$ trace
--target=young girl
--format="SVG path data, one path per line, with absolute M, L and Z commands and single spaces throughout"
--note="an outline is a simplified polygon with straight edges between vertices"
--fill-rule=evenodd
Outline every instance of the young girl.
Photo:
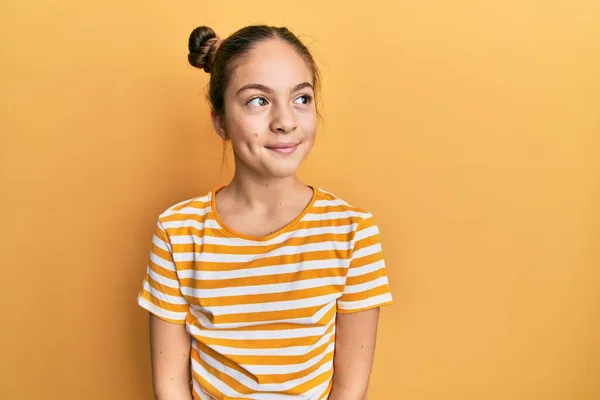
M 229 185 L 172 206 L 159 216 L 153 239 L 149 263 L 138 303 L 150 312 L 150 337 L 154 388 L 157 399 L 317 399 L 344 400 L 365 399 L 375 347 L 379 307 L 392 302 L 377 230 L 372 215 L 325 191 L 303 184 L 295 173 L 314 143 L 318 117 L 314 99 L 319 86 L 318 70 L 308 49 L 286 27 L 248 26 L 221 41 L 212 29 L 200 26 L 191 33 L 189 63 L 210 73 L 209 98 L 214 129 L 224 141 L 231 141 L 235 157 L 235 174 Z

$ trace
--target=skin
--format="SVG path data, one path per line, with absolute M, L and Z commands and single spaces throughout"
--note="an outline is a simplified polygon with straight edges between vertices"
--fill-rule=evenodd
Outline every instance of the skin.
M 171 323 L 150 314 L 150 323 L 149 327 L 153 378 L 153 389 L 157 400 L 193 400 L 190 385 L 190 361 L 191 337 L 186 330 L 184 325 Z
M 280 229 L 302 212 L 312 197 L 312 190 L 302 183 L 296 175 L 296 171 L 313 146 L 317 125 L 317 114 L 314 101 L 313 76 L 303 59 L 288 45 L 280 41 L 270 40 L 259 44 L 232 75 L 225 93 L 225 116 L 212 113 L 213 124 L 217 132 L 223 139 L 231 142 L 235 158 L 235 174 L 230 184 L 218 193 L 216 199 L 217 211 L 227 226 L 233 230 L 254 236 L 265 236 Z M 293 154 L 281 154 L 268 148 L 279 143 L 299 144 Z
M 214 128 L 223 140 L 231 141 L 235 156 L 235 174 L 230 184 L 217 193 L 216 200 L 217 212 L 229 228 L 245 235 L 256 236 L 270 235 L 290 223 L 306 208 L 313 195 L 313 190 L 302 183 L 296 175 L 297 169 L 309 153 L 314 143 L 318 119 L 314 101 L 313 74 L 304 60 L 287 44 L 277 39 L 260 42 L 234 71 L 225 93 L 225 116 L 211 112 Z M 364 400 L 366 396 L 375 347 L 379 309 L 347 314 L 338 314 L 333 384 L 329 400 Z M 190 338 L 183 325 L 172 324 L 151 315 L 150 324 L 151 348 L 155 394 L 158 400 L 192 400 L 189 387 Z M 274 150 L 280 144 L 295 145 L 295 150 L 288 155 Z

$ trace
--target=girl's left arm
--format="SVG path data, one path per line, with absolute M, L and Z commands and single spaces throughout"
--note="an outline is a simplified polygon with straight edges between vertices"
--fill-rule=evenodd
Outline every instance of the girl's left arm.
M 379 315 L 379 307 L 354 313 L 338 313 L 336 324 L 336 338 L 334 360 L 334 367 L 333 386 L 328 400 L 365 400 L 367 396 L 368 385 L 373 363 Z

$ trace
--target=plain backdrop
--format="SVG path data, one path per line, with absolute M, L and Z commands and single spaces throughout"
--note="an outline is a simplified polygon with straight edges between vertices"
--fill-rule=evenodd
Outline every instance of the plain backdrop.
M 316 146 L 300 172 L 303 179 L 373 212 L 380 226 L 395 304 L 383 309 L 370 400 L 597 400 L 600 396 L 600 4 L 597 0 L 521 1 L 279 1 L 10 1 L 0 4 L 0 123 L 1 257 L 0 398 L 5 399 L 143 400 L 152 398 L 146 312 L 136 306 L 156 216 L 171 204 L 200 195 L 230 179 L 233 163 L 223 167 L 221 143 L 211 128 L 204 90 L 209 76 L 187 64 L 187 36 L 197 25 L 208 24 L 224 37 L 243 26 L 258 23 L 288 26 L 310 46 L 323 72 L 322 115 Z

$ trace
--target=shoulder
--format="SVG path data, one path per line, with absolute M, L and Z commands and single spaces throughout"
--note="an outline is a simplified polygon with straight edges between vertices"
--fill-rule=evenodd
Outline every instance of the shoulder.
M 161 224 L 165 226 L 176 227 L 191 221 L 203 222 L 210 211 L 212 192 L 182 201 L 172 205 L 159 214 L 158 219 L 159 224 Z
M 339 197 L 337 195 L 320 188 L 318 188 L 318 194 L 313 208 L 320 213 L 335 213 L 344 217 L 351 218 L 357 222 L 369 219 L 373 217 L 371 213 L 364 209 Z
M 319 189 L 320 193 L 315 204 L 315 208 L 321 202 L 322 207 L 330 210 L 325 212 L 335 213 L 343 219 L 348 220 L 351 224 L 351 229 L 347 232 L 351 236 L 349 240 L 352 245 L 354 250 L 360 249 L 366 246 L 377 245 L 380 241 L 380 233 L 379 228 L 371 212 L 347 202 L 334 194 L 321 189 Z

